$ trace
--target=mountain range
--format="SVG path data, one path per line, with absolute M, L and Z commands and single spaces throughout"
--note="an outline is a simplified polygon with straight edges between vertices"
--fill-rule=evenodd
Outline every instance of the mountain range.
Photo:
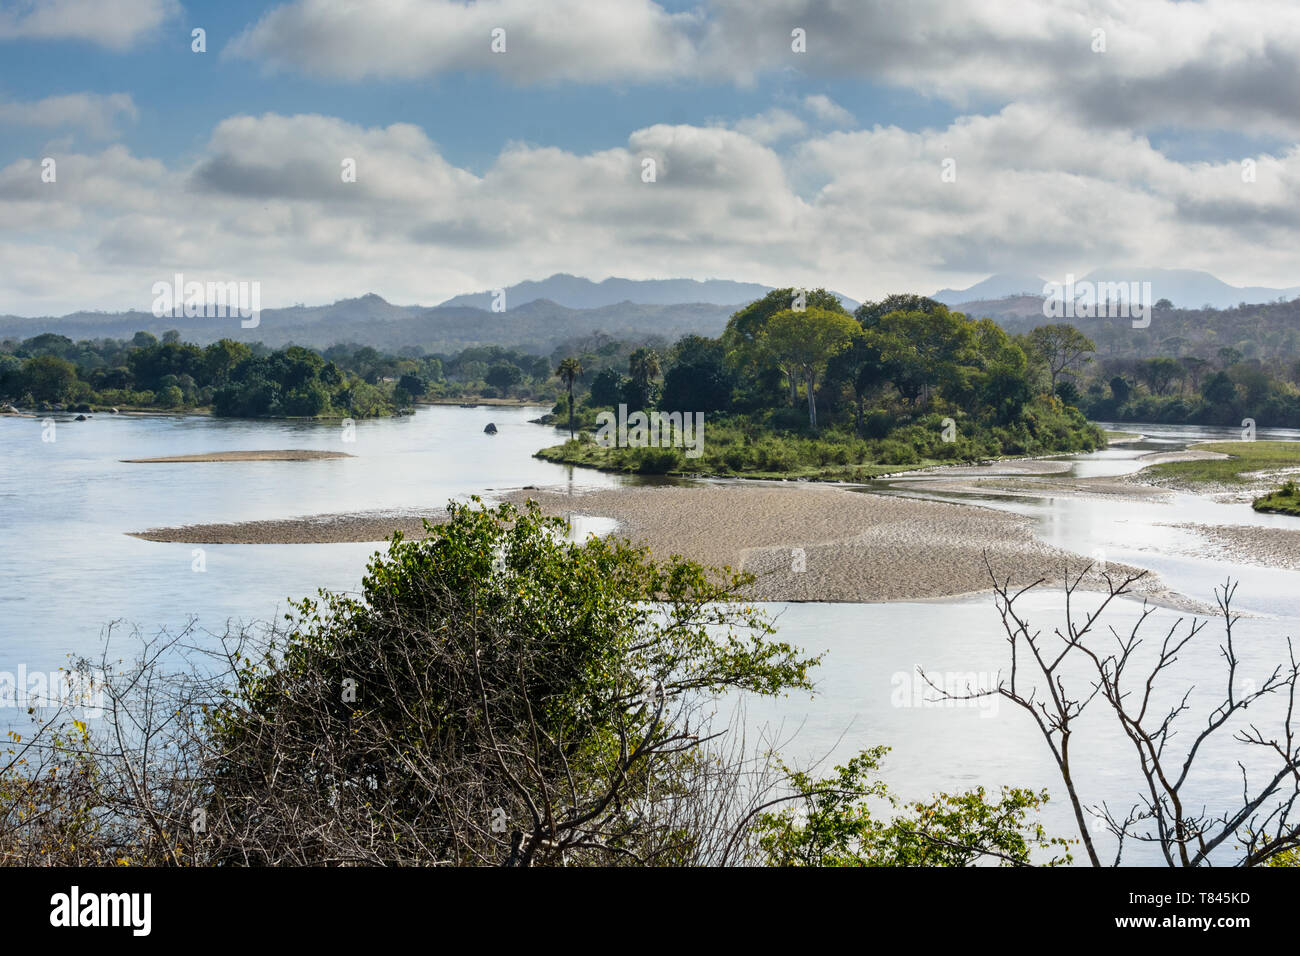
M 506 310 L 542 299 L 573 309 L 593 309 L 627 302 L 645 305 L 672 305 L 686 303 L 738 306 L 762 297 L 772 288 L 759 284 L 717 279 L 704 280 L 674 279 L 635 280 L 613 277 L 598 282 L 561 272 L 539 281 L 525 281 L 504 288 Z M 484 291 L 456 296 L 441 303 L 441 307 L 472 307 L 489 311 L 493 306 L 494 291 Z
M 1234 307 L 1242 303 L 1254 304 L 1275 301 L 1279 298 L 1291 299 L 1300 294 L 1300 286 L 1283 288 L 1252 286 L 1242 287 L 1230 285 L 1207 272 L 1198 270 L 1107 267 L 1097 269 L 1075 278 L 1075 282 L 1112 283 L 1150 282 L 1153 301 L 1168 299 L 1176 308 L 1193 309 L 1208 307 L 1221 309 Z M 1042 297 L 1046 280 L 1038 276 L 1025 274 L 996 274 L 965 289 L 942 289 L 932 297 L 954 308 L 971 304 L 989 305 L 996 300 L 1022 296 Z M 1065 277 L 1054 277 L 1052 281 L 1063 282 Z
M 640 340 L 656 335 L 670 341 L 685 334 L 718 335 L 737 308 L 771 291 L 770 286 L 718 279 L 700 281 L 688 279 L 632 280 L 612 277 L 599 282 L 559 273 L 540 281 L 526 281 L 505 288 L 504 311 L 493 311 L 494 291 L 457 295 L 436 306 L 396 305 L 373 293 L 328 304 L 263 310 L 258 327 L 244 330 L 237 319 L 155 317 L 148 312 L 79 312 L 59 317 L 0 316 L 0 337 L 20 339 L 52 331 L 75 339 L 128 338 L 141 329 L 158 335 L 175 328 L 184 340 L 204 344 L 226 337 L 278 347 L 292 343 L 322 348 L 342 341 L 391 350 L 417 345 L 431 352 L 453 352 L 467 347 L 492 344 L 549 354 L 563 342 L 601 332 L 617 338 Z M 1178 308 L 1231 308 L 1242 302 L 1263 303 L 1300 296 L 1300 288 L 1235 287 L 1204 271 L 1189 270 L 1105 268 L 1092 271 L 1075 282 L 1150 282 L 1153 300 L 1168 299 Z M 965 289 L 942 289 L 933 297 L 968 314 L 991 317 L 1018 325 L 1042 323 L 1043 278 L 1032 274 L 996 274 Z M 857 308 L 856 300 L 839 295 L 848 309 Z

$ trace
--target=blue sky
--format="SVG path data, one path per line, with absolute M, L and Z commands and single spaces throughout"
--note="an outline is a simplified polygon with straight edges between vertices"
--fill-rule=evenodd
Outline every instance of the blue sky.
M 551 84 L 525 87 L 486 73 L 457 73 L 413 80 L 376 79 L 353 83 L 265 70 L 254 63 L 232 62 L 220 54 L 227 44 L 277 4 L 248 0 L 190 0 L 166 28 L 126 51 L 108 50 L 88 41 L 0 39 L 0 93 L 5 99 L 29 101 L 60 94 L 129 92 L 140 114 L 135 122 L 124 124 L 121 139 L 140 151 L 172 163 L 201 151 L 214 125 L 233 112 L 294 114 L 321 112 L 367 126 L 406 122 L 421 125 L 452 161 L 478 171 L 486 167 L 509 140 L 589 152 L 625 140 L 633 130 L 662 122 L 703 125 L 756 114 L 773 104 L 795 100 L 810 91 L 826 93 L 867 124 L 896 125 L 911 129 L 948 124 L 960 113 L 951 104 L 905 89 L 854 79 L 810 83 L 794 71 L 763 77 L 750 89 L 728 82 L 666 81 L 607 85 Z M 42 130 L 13 128 L 0 143 L 0 163 L 38 151 L 49 138 Z M 191 51 L 191 30 L 206 29 L 208 53 L 199 57 Z M 691 9 L 691 3 L 662 4 L 667 9 Z
M 0 315 L 146 306 L 151 282 L 177 271 L 263 280 L 268 306 L 377 292 L 393 301 L 433 303 L 455 294 L 551 274 L 712 277 L 834 287 L 857 297 L 969 284 L 993 272 L 1080 273 L 1101 265 L 1207 269 L 1237 284 L 1300 284 L 1288 250 L 1300 228 L 1293 157 L 1300 128 L 1300 10 L 1282 0 L 970 2 L 954 0 L 724 0 L 376 1 L 8 0 L 0 9 Z M 360 180 L 345 190 L 336 171 L 345 157 L 359 158 Z M 488 33 L 497 24 L 507 31 L 507 51 L 493 55 Z M 191 53 L 192 28 L 207 30 L 207 53 Z M 43 159 L 57 161 L 57 182 L 40 181 Z M 639 177 L 647 157 L 659 165 L 655 182 Z M 804 32 L 805 50 L 792 50 L 793 29 Z

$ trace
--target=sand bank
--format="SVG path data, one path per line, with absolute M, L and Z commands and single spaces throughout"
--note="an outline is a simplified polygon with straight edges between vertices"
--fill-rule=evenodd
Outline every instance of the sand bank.
M 534 498 L 548 514 L 612 518 L 618 522 L 618 534 L 648 547 L 657 558 L 679 554 L 704 564 L 751 572 L 757 579 L 749 593 L 757 600 L 862 602 L 935 599 L 983 591 L 990 585 L 984 555 L 1000 577 L 1022 585 L 1043 578 L 1056 586 L 1092 561 L 1038 541 L 1028 518 L 986 508 L 865 493 L 848 488 L 816 484 L 772 483 L 724 483 L 686 486 L 639 486 L 568 494 L 558 490 L 519 490 L 504 496 L 517 505 Z M 149 540 L 203 544 L 378 542 L 397 530 L 415 538 L 423 533 L 419 515 L 324 515 L 307 518 L 156 529 L 135 534 Z M 1189 607 L 1188 600 L 1168 592 L 1150 575 L 1141 589 L 1159 602 Z M 1095 571 L 1085 582 L 1085 587 L 1105 587 Z M 1112 575 L 1136 570 L 1111 564 Z M 443 519 L 441 508 L 427 515 L 432 522 Z
M 347 453 L 332 451 L 293 449 L 286 450 L 256 450 L 232 451 L 121 460 L 126 463 L 174 463 L 272 461 L 304 461 L 355 457 Z
M 1194 553 L 1204 557 L 1227 558 L 1234 562 L 1261 567 L 1300 570 L 1300 521 L 1295 529 L 1265 526 L 1235 525 L 1214 525 L 1195 523 L 1172 523 L 1167 526 L 1194 532 L 1202 538 L 1206 546 Z

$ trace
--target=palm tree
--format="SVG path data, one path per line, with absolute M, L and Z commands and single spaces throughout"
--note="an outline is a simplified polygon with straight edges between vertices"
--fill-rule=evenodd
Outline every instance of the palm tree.
M 629 373 L 640 397 L 642 406 L 649 404 L 651 383 L 661 373 L 660 360 L 658 354 L 654 349 L 647 347 L 642 347 L 635 350 L 629 357 Z
M 585 372 L 581 363 L 577 358 L 569 357 L 561 361 L 555 374 L 566 384 L 568 399 L 570 438 L 574 439 L 574 401 L 573 390 L 574 382 Z

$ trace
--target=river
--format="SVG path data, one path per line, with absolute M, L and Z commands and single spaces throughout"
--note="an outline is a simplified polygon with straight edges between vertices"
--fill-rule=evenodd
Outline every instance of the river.
M 129 657 L 133 634 L 175 633 L 189 625 L 215 636 L 232 624 L 270 620 L 285 611 L 285 600 L 313 594 L 317 588 L 355 590 L 374 544 L 205 546 L 144 541 L 127 533 L 157 526 L 367 511 L 425 511 L 450 499 L 526 485 L 604 487 L 634 480 L 535 460 L 531 453 L 555 441 L 555 431 L 529 422 L 541 409 L 433 406 L 408 417 L 359 422 L 351 442 L 337 424 L 230 421 L 201 416 L 96 415 L 81 423 L 59 415 L 53 435 L 36 419 L 0 417 L 0 672 L 53 671 L 75 653 L 96 656 L 111 625 L 114 651 Z M 793 763 L 829 765 L 871 745 L 890 745 L 885 779 L 908 799 L 977 785 L 1046 787 L 1058 794 L 1043 818 L 1053 833 L 1073 831 L 1054 766 L 1030 719 L 1009 705 L 974 707 L 932 706 L 915 670 L 988 679 L 1005 667 L 1005 642 L 989 595 L 928 603 L 771 605 L 783 638 L 826 654 L 816 694 L 744 702 L 751 742 L 766 730 Z M 1206 601 L 1227 578 L 1240 579 L 1238 644 L 1247 672 L 1258 677 L 1283 658 L 1287 634 L 1300 636 L 1300 595 L 1294 572 L 1247 567 L 1186 553 L 1187 532 L 1165 526 L 1190 520 L 1219 524 L 1284 524 L 1288 520 L 1181 494 L 1168 503 L 928 492 L 881 483 L 871 490 L 965 501 L 1029 515 L 1042 539 L 1061 547 L 1153 569 L 1174 589 Z M 1087 795 L 1128 805 L 1134 792 L 1133 763 L 1114 727 L 1095 719 L 1082 725 L 1094 743 L 1076 750 Z M 1190 440 L 1240 437 L 1225 430 L 1123 424 L 1150 437 L 1145 442 L 1072 457 L 1071 477 L 1124 474 L 1147 452 L 1183 448 Z M 229 450 L 285 448 L 340 450 L 356 457 L 321 461 L 127 465 L 122 459 Z M 1194 706 L 1222 684 L 1218 623 L 1212 622 L 1197 646 L 1187 650 L 1170 680 L 1178 694 L 1195 683 Z M 1239 792 L 1238 745 L 1211 748 L 1196 793 L 1212 805 Z M 1060 621 L 1060 594 L 1035 593 L 1023 605 L 1037 624 L 1052 627 Z M 1149 623 L 1153 635 L 1186 614 L 1161 608 Z M 1141 606 L 1126 601 L 1112 617 L 1117 627 L 1133 623 Z M 1300 432 L 1261 432 L 1258 437 L 1300 440 Z M 495 437 L 482 433 L 489 420 L 499 427 Z M 0 715 L 0 729 L 19 715 Z

